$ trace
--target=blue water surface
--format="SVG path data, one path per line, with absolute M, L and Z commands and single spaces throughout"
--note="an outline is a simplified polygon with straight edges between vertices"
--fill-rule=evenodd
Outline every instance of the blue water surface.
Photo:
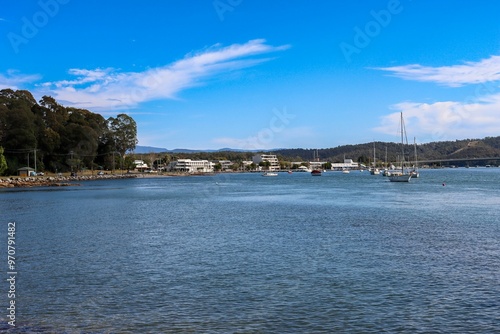
M 416 333 L 500 333 L 500 168 L 473 168 L 465 169 L 423 170 L 420 178 L 407 183 L 392 183 L 382 176 L 373 176 L 366 172 L 329 172 L 314 178 L 308 173 L 281 174 L 277 177 L 262 177 L 257 173 L 188 177 L 141 178 L 122 180 L 87 181 L 76 187 L 14 189 L 0 190 L 2 272 L 0 330 L 9 333 Z M 16 221 L 16 329 L 7 324 L 7 224 Z

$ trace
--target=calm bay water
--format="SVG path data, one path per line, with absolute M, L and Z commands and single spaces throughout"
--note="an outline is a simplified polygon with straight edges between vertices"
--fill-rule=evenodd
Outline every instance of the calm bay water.
M 371 333 L 390 332 L 427 333 L 500 333 L 500 168 L 421 170 L 421 178 L 406 184 L 388 182 L 387 178 L 356 172 L 349 174 L 330 172 L 316 178 L 307 173 L 281 174 L 277 177 L 262 177 L 258 174 L 236 174 L 196 177 L 163 178 L 84 182 L 78 187 L 0 190 L 2 273 L 0 327 L 4 332 L 43 333 Z M 18 274 L 16 284 L 16 332 L 7 323 L 7 224 L 16 221 L 16 262 Z

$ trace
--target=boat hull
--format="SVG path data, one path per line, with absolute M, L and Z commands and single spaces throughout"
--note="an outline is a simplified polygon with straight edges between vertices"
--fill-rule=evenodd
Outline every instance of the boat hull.
M 389 176 L 390 183 L 391 182 L 410 182 L 412 175 L 410 174 L 403 174 L 399 175 L 393 175 Z

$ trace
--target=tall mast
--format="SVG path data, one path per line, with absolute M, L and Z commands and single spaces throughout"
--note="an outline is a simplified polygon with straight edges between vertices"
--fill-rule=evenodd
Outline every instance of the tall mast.
M 415 163 L 415 170 L 418 170 L 418 166 L 416 165 L 418 165 L 417 152 L 416 141 L 416 137 L 414 137 L 414 147 Z
M 376 160 L 375 145 L 375 141 L 373 144 L 373 151 L 374 155 L 373 153 L 374 159 L 374 167 L 373 167 L 375 170 L 376 166 Z
M 403 114 L 401 111 L 401 141 L 402 155 L 401 164 L 402 172 L 404 173 L 404 137 L 404 125 Z

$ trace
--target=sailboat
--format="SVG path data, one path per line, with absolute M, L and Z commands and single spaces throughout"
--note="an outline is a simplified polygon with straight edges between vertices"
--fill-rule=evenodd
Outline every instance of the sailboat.
M 388 168 L 387 157 L 387 146 L 386 144 L 385 151 L 385 164 L 384 164 L 385 166 L 383 172 L 382 170 L 382 175 L 385 176 L 390 176 L 391 174 L 391 173 Z
M 390 173 L 392 175 L 388 177 L 391 182 L 408 182 L 412 179 L 412 174 L 407 172 L 406 173 L 404 169 L 405 151 L 405 144 L 404 140 L 406 137 L 406 133 L 403 116 L 403 114 L 401 111 L 401 121 L 400 119 L 401 127 L 401 147 L 402 151 L 401 166 L 401 172 Z
M 416 139 L 414 136 L 414 149 L 415 163 L 414 168 L 411 172 L 412 178 L 419 178 L 418 165 L 417 154 Z
M 373 144 L 374 160 L 373 164 L 374 164 L 373 168 L 370 171 L 371 175 L 379 175 L 380 173 L 379 169 L 377 168 L 376 167 L 376 160 L 375 145 L 375 141 Z
M 312 170 L 311 173 L 312 176 L 320 176 L 322 175 L 322 171 L 318 168 L 316 168 Z M 314 161 L 319 162 L 319 155 L 317 150 L 316 149 L 316 154 L 314 155 L 315 152 L 313 150 L 313 160 L 316 160 Z

